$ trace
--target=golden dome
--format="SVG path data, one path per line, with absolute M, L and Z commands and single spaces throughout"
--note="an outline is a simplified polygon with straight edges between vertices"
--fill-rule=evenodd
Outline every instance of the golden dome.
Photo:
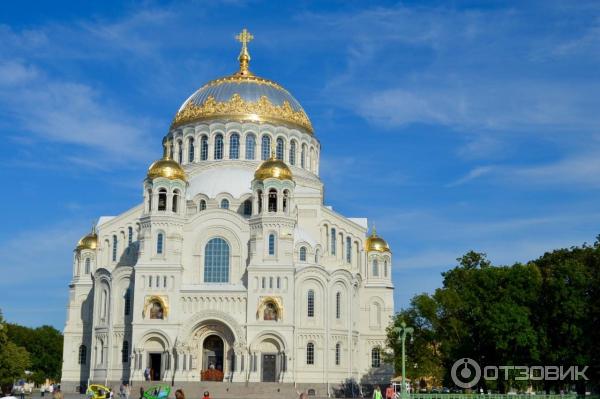
M 367 239 L 365 244 L 367 252 L 373 251 L 382 252 L 391 252 L 389 246 L 385 240 L 377 235 L 375 228 L 373 225 L 372 233 Z
M 309 118 L 300 104 L 285 88 L 273 81 L 256 76 L 250 72 L 249 67 L 250 56 L 246 44 L 253 39 L 252 35 L 244 29 L 236 38 L 242 43 L 242 49 L 238 58 L 240 65 L 240 70 L 232 75 L 213 80 L 205 84 L 187 99 L 180 108 L 175 116 L 171 126 L 173 128 L 189 123 L 208 119 L 223 118 L 239 121 L 248 121 L 258 123 L 264 122 L 287 125 L 298 127 L 312 134 L 313 128 Z
M 258 180 L 264 180 L 268 178 L 276 178 L 282 180 L 292 180 L 292 173 L 288 166 L 282 161 L 277 159 L 272 155 L 271 158 L 262 162 L 255 172 L 254 177 Z
M 186 175 L 183 169 L 180 164 L 170 158 L 169 153 L 168 147 L 168 143 L 164 143 L 164 151 L 163 158 L 152 163 L 148 170 L 147 177 L 150 179 L 154 179 L 160 177 L 162 177 L 173 180 L 179 179 L 180 180 L 186 181 Z
M 98 238 L 94 228 L 93 228 L 91 233 L 88 234 L 80 239 L 77 244 L 77 248 L 76 249 L 80 251 L 84 249 L 95 250 L 97 247 Z
M 176 161 L 169 159 L 165 159 L 163 158 L 152 163 L 148 170 L 147 178 L 152 179 L 159 177 L 162 177 L 173 180 L 177 179 L 181 180 L 186 181 L 186 177 L 185 173 L 183 169 Z

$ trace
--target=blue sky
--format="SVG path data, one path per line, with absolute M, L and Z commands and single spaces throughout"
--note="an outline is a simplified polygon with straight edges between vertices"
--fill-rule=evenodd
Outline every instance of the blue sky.
M 141 184 L 148 164 L 161 155 L 161 140 L 180 104 L 207 80 L 234 72 L 239 48 L 233 37 L 244 25 L 256 36 L 250 47 L 253 72 L 281 83 L 303 104 L 322 143 L 322 178 L 326 185 L 326 202 L 346 216 L 368 216 L 393 247 L 396 309 L 406 305 L 414 294 L 431 291 L 442 283 L 440 273 L 455 264 L 455 259 L 470 249 L 486 252 L 496 265 L 532 259 L 551 249 L 592 242 L 600 230 L 600 3 L 592 1 L 523 1 L 289 2 L 231 1 L 205 2 L 36 2 L 2 2 L 0 11 L 0 169 L 5 186 L 0 201 L 1 216 L 0 235 L 0 307 L 9 321 L 32 325 L 50 324 L 63 329 L 74 245 L 99 215 L 115 215 L 141 201 Z

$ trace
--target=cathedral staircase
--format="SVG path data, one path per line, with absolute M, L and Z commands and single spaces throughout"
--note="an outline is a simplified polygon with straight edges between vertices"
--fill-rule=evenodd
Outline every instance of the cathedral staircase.
M 173 398 L 176 389 L 183 389 L 186 399 L 197 399 L 202 398 L 204 391 L 209 391 L 211 399 L 297 399 L 300 392 L 306 392 L 315 393 L 308 398 L 323 398 L 327 397 L 327 390 L 325 384 L 304 384 L 259 382 L 237 383 L 206 381 L 199 382 L 186 382 L 176 383 L 173 387 L 169 397 Z M 131 398 L 136 398 L 140 388 L 142 385 L 146 390 L 152 383 L 142 384 L 134 383 L 131 388 Z M 118 394 L 118 387 L 116 391 Z

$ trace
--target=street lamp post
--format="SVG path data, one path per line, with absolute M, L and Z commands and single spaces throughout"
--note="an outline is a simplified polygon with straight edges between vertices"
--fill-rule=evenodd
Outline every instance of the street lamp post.
M 407 335 L 412 335 L 414 331 L 412 327 L 407 327 L 406 322 L 402 321 L 399 327 L 395 327 L 394 331 L 398 333 L 397 343 L 401 343 L 402 351 L 402 374 L 401 397 L 403 399 L 408 399 L 408 393 L 406 389 L 406 381 L 405 358 L 405 343 Z

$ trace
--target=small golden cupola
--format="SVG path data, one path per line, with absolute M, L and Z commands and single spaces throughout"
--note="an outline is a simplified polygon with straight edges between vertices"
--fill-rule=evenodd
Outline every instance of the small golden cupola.
M 78 241 L 76 249 L 79 251 L 86 249 L 90 250 L 94 250 L 97 248 L 98 238 L 96 233 L 95 226 L 93 226 L 91 232 L 85 236 L 83 237 Z
M 366 241 L 366 248 L 367 252 L 375 251 L 380 252 L 391 252 L 388 243 L 382 238 L 377 235 L 376 231 L 375 226 L 373 226 L 371 234 Z
M 283 161 L 276 158 L 274 152 L 272 152 L 271 157 L 261 163 L 254 173 L 254 178 L 261 181 L 270 178 L 276 178 L 280 180 L 293 180 L 292 172 L 288 166 Z
M 163 143 L 164 150 L 163 151 L 163 158 L 152 163 L 149 168 L 147 175 L 148 179 L 154 179 L 159 177 L 163 177 L 172 180 L 180 179 L 179 180 L 187 181 L 185 172 L 179 163 L 175 161 L 170 158 L 170 154 L 169 147 L 167 143 Z

